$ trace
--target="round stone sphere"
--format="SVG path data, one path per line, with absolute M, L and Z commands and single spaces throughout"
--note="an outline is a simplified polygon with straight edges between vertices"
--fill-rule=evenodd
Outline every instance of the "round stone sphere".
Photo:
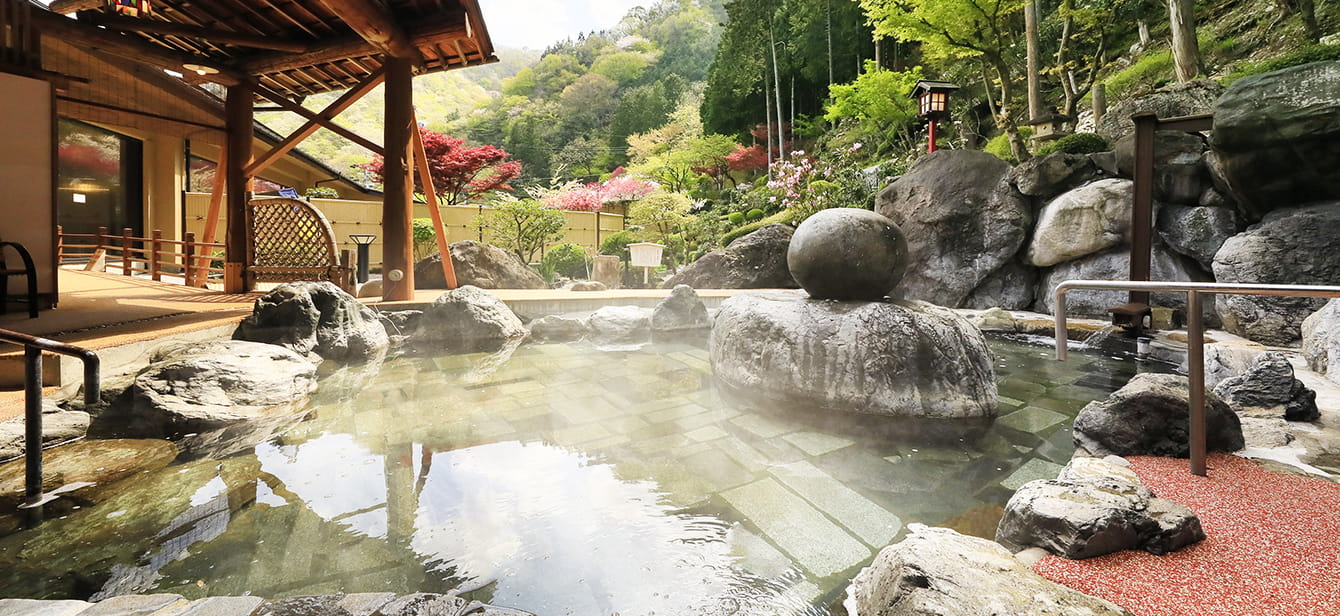
M 908 260 L 907 242 L 900 228 L 891 220 L 870 210 L 847 208 L 834 208 L 820 211 L 802 222 L 794 232 L 787 254 L 787 263 L 793 278 L 815 299 L 852 300 L 881 300 L 903 279 Z

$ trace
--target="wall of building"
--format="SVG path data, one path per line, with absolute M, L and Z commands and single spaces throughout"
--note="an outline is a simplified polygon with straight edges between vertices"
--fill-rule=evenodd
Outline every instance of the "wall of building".
M 38 292 L 53 298 L 57 288 L 56 273 L 54 193 L 55 152 L 54 103 L 48 82 L 0 72 L 0 152 L 0 221 L 0 240 L 21 242 L 33 256 L 38 273 Z M 26 293 L 26 281 L 19 277 L 12 277 L 9 282 L 9 293 Z M 6 252 L 6 266 L 15 267 L 22 264 L 14 253 Z
M 373 234 L 377 236 L 370 250 L 370 262 L 374 269 L 380 266 L 383 234 L 381 227 L 382 203 L 377 201 L 313 199 L 312 203 L 325 214 L 331 223 L 340 249 L 356 250 L 356 245 L 348 238 L 352 234 Z M 566 224 L 563 238 L 559 243 L 576 243 L 594 252 L 596 248 L 596 220 L 599 216 L 600 238 L 624 229 L 624 217 L 618 214 L 565 211 Z M 473 223 L 481 210 L 477 206 L 450 206 L 441 208 L 449 242 L 479 239 Z M 186 193 L 186 231 L 195 232 L 197 239 L 203 238 L 205 222 L 209 207 L 210 195 L 206 193 Z M 226 215 L 221 215 L 216 232 L 216 241 L 222 241 L 226 225 Z M 429 218 L 430 214 L 425 204 L 416 204 L 414 218 Z

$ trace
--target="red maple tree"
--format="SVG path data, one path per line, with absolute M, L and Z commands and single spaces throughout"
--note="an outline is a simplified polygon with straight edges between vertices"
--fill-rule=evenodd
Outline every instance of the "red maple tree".
M 724 158 L 730 171 L 754 171 L 766 168 L 768 164 L 768 157 L 764 146 L 757 145 L 746 148 L 741 146 Z
M 521 162 L 508 160 L 510 155 L 501 148 L 492 145 L 466 146 L 463 139 L 447 136 L 420 126 L 423 142 L 430 173 L 436 193 L 443 204 L 454 205 L 494 191 L 513 189 L 508 182 L 518 176 L 522 171 Z M 377 154 L 372 161 L 361 166 L 380 181 L 384 181 L 383 174 L 384 158 Z M 415 173 L 415 190 L 422 193 L 424 189 L 417 173 Z

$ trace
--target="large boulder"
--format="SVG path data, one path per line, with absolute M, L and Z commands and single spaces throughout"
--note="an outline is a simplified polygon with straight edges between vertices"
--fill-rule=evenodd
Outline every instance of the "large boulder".
M 1189 429 L 1189 381 L 1185 376 L 1166 374 L 1142 373 L 1104 400 L 1089 403 L 1079 413 L 1074 422 L 1073 433 L 1077 449 L 1092 455 L 1146 455 L 1170 457 L 1189 457 L 1188 435 Z M 1222 399 L 1207 390 L 1205 397 L 1208 451 L 1232 451 L 1240 450 L 1244 444 L 1239 418 Z
M 1320 309 L 1305 319 L 1302 326 L 1302 353 L 1312 371 L 1325 374 L 1330 381 L 1340 383 L 1340 299 L 1331 299 Z
M 253 313 L 241 322 L 233 335 L 234 339 L 280 345 L 302 355 L 313 353 L 323 358 L 338 361 L 364 361 L 384 354 L 389 344 L 387 331 L 373 311 L 330 282 L 299 282 L 283 284 L 255 301 Z
M 593 312 L 587 321 L 591 338 L 599 343 L 619 343 L 642 342 L 649 338 L 651 331 L 653 310 L 635 306 L 605 306 Z
M 1251 222 L 1273 210 L 1340 198 L 1340 120 L 1340 61 L 1312 63 L 1244 78 L 1233 83 L 1215 105 L 1215 124 L 1210 143 L 1230 189 Z
M 984 279 L 963 302 L 962 308 L 976 309 L 1001 308 L 1008 310 L 1032 310 L 1034 303 L 1039 277 L 1039 269 L 1011 260 Z
M 1108 179 L 1094 182 L 1064 193 L 1046 205 L 1041 211 L 1025 258 L 1030 265 L 1045 267 L 1086 256 L 1130 241 L 1133 183 L 1124 179 Z
M 852 616 L 1036 616 L 1042 614 L 1064 614 L 1068 616 L 1130 616 L 1130 612 L 1109 602 L 1080 593 L 1043 578 L 994 541 L 962 535 L 950 529 L 910 524 L 908 538 L 881 550 L 870 565 L 859 572 L 847 590 L 846 613 Z
M 280 429 L 294 423 L 307 413 L 307 399 L 317 386 L 315 365 L 285 347 L 248 341 L 220 340 L 207 342 L 176 344 L 157 350 L 151 357 L 150 364 L 138 373 L 122 397 L 122 401 L 96 417 L 92 431 L 107 434 L 171 439 L 193 454 L 226 454 L 261 442 Z
M 1233 210 L 1221 207 L 1189 206 L 1164 204 L 1159 207 L 1155 226 L 1159 236 L 1169 249 L 1193 259 L 1206 271 L 1211 270 L 1214 256 L 1226 241 L 1239 231 L 1238 217 Z
M 1063 471 L 1059 479 L 1030 482 L 1019 488 L 1008 502 L 994 539 L 1009 550 L 1016 552 L 1032 547 L 1042 548 L 1053 554 L 1070 559 L 1089 558 L 1123 550 L 1139 549 L 1155 554 L 1165 554 L 1204 539 L 1205 535 L 1197 516 L 1185 506 L 1158 498 L 1127 469 L 1114 464 L 1083 457 L 1074 459 L 1067 468 L 1082 460 L 1083 471 L 1074 472 Z M 1112 467 L 1111 472 L 1101 472 L 1104 466 Z
M 531 338 L 546 342 L 566 342 L 579 340 L 587 334 L 588 330 L 587 317 L 564 315 L 545 315 L 530 322 L 528 328 Z
M 1320 417 L 1316 401 L 1316 393 L 1296 378 L 1293 367 L 1286 356 L 1278 352 L 1266 352 L 1257 356 L 1249 368 L 1242 374 L 1225 379 L 1214 387 L 1213 392 L 1224 400 L 1235 412 L 1256 416 L 1282 416 L 1289 421 L 1314 421 Z
M 486 243 L 468 240 L 453 243 L 449 246 L 458 286 L 468 285 L 486 289 L 539 289 L 548 288 L 548 284 L 531 268 L 510 252 Z M 415 264 L 414 271 L 416 289 L 447 289 L 442 269 L 440 253 L 435 253 Z
M 1162 119 L 1209 113 L 1214 109 L 1215 102 L 1224 91 L 1224 87 L 1213 81 L 1207 79 L 1184 83 L 1172 84 L 1145 95 L 1125 99 L 1110 107 L 1096 127 L 1095 132 L 1115 140 L 1134 132 L 1134 125 L 1130 118 L 1138 112 L 1152 112 Z
M 1340 236 L 1334 232 L 1340 225 L 1340 200 L 1312 206 L 1271 212 L 1258 224 L 1227 240 L 1216 254 L 1213 263 L 1215 279 L 1220 282 L 1330 285 L 1340 279 Z M 1224 295 L 1217 298 L 1216 308 L 1226 331 L 1266 344 L 1287 345 L 1296 342 L 1301 336 L 1301 323 L 1310 315 L 1326 303 L 1326 299 Z
M 65 410 L 44 399 L 42 413 L 42 442 L 44 446 L 80 438 L 86 435 L 90 422 L 90 417 L 87 412 L 75 410 Z M 0 422 L 0 462 L 23 455 L 26 449 L 26 423 L 23 416 Z
M 664 288 L 672 288 L 682 284 L 698 289 L 753 288 L 797 288 L 797 284 L 792 277 L 787 265 L 787 254 L 794 229 L 785 224 L 772 224 L 736 239 L 723 249 L 713 251 L 681 269 L 677 274 L 664 283 Z
M 1038 288 L 1038 310 L 1053 314 L 1055 307 L 1054 291 L 1057 285 L 1065 280 L 1130 280 L 1130 247 L 1122 245 L 1106 251 L 1062 263 L 1048 270 L 1042 275 Z M 1151 279 L 1169 281 L 1192 281 L 1207 278 L 1190 261 L 1173 253 L 1156 242 L 1151 251 Z M 1087 316 L 1106 317 L 1108 308 L 1126 303 L 1128 295 L 1126 291 L 1100 291 L 1077 290 L 1068 292 L 1066 308 L 1069 314 Z M 1157 293 L 1152 296 L 1153 305 L 1184 309 L 1186 302 L 1185 293 Z
M 904 275 L 908 259 L 908 245 L 900 229 L 888 218 L 867 210 L 847 208 L 833 208 L 818 212 L 801 223 L 795 231 L 788 249 L 787 263 L 794 278 L 814 299 L 856 300 L 880 300 L 895 288 Z
M 806 407 L 810 412 L 841 412 L 942 420 L 986 419 L 995 415 L 997 400 L 991 354 L 979 330 L 950 310 L 920 302 L 843 302 L 808 299 L 803 292 L 778 292 L 738 295 L 725 301 L 719 309 L 710 337 L 711 360 L 717 380 L 728 388 L 782 408 Z
M 653 331 L 662 332 L 685 330 L 702 330 L 710 326 L 706 305 L 691 286 L 684 285 L 675 286 L 668 297 L 657 304 L 651 315 L 650 326 Z
M 491 351 L 505 345 L 507 341 L 524 337 L 528 333 L 522 322 L 508 306 L 497 297 L 478 287 L 467 285 L 444 293 L 425 308 L 413 341 L 419 345 L 456 352 Z
M 1021 194 L 1038 199 L 1047 199 L 1100 178 L 1105 174 L 1090 155 L 1064 152 L 1055 152 L 1046 156 L 1036 157 L 1015 167 L 1011 174 L 1011 180 Z
M 992 155 L 972 150 L 942 150 L 918 159 L 904 175 L 880 192 L 876 200 L 876 212 L 894 221 L 907 239 L 909 256 L 906 273 L 899 288 L 903 297 L 925 301 L 948 307 L 958 307 L 991 274 L 1013 258 L 1023 245 L 1032 222 L 1031 209 L 1027 201 L 1009 182 L 1011 166 Z
M 1160 202 L 1193 205 L 1198 204 L 1202 196 L 1213 184 L 1205 156 L 1207 147 L 1204 138 L 1197 135 L 1174 131 L 1157 131 L 1154 140 L 1154 179 L 1152 194 Z M 1129 178 L 1134 177 L 1135 157 L 1134 153 L 1135 141 L 1134 135 L 1128 135 L 1117 142 L 1115 148 L 1117 164 L 1122 175 Z

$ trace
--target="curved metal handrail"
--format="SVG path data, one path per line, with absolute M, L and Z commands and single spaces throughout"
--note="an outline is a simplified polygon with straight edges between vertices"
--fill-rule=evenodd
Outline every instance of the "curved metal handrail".
M 1065 299 L 1067 291 L 1078 289 L 1093 290 L 1167 292 L 1187 292 L 1187 324 L 1188 368 L 1190 384 L 1190 422 L 1189 429 L 1190 469 L 1193 474 L 1206 476 L 1206 425 L 1204 403 L 1205 390 L 1204 357 L 1204 339 L 1202 295 L 1242 295 L 1331 298 L 1340 298 L 1340 286 L 1259 284 L 1255 283 L 1215 283 L 1193 282 L 1068 280 L 1058 284 L 1055 290 L 1055 328 L 1057 360 L 1064 361 L 1067 357 L 1067 337 Z

